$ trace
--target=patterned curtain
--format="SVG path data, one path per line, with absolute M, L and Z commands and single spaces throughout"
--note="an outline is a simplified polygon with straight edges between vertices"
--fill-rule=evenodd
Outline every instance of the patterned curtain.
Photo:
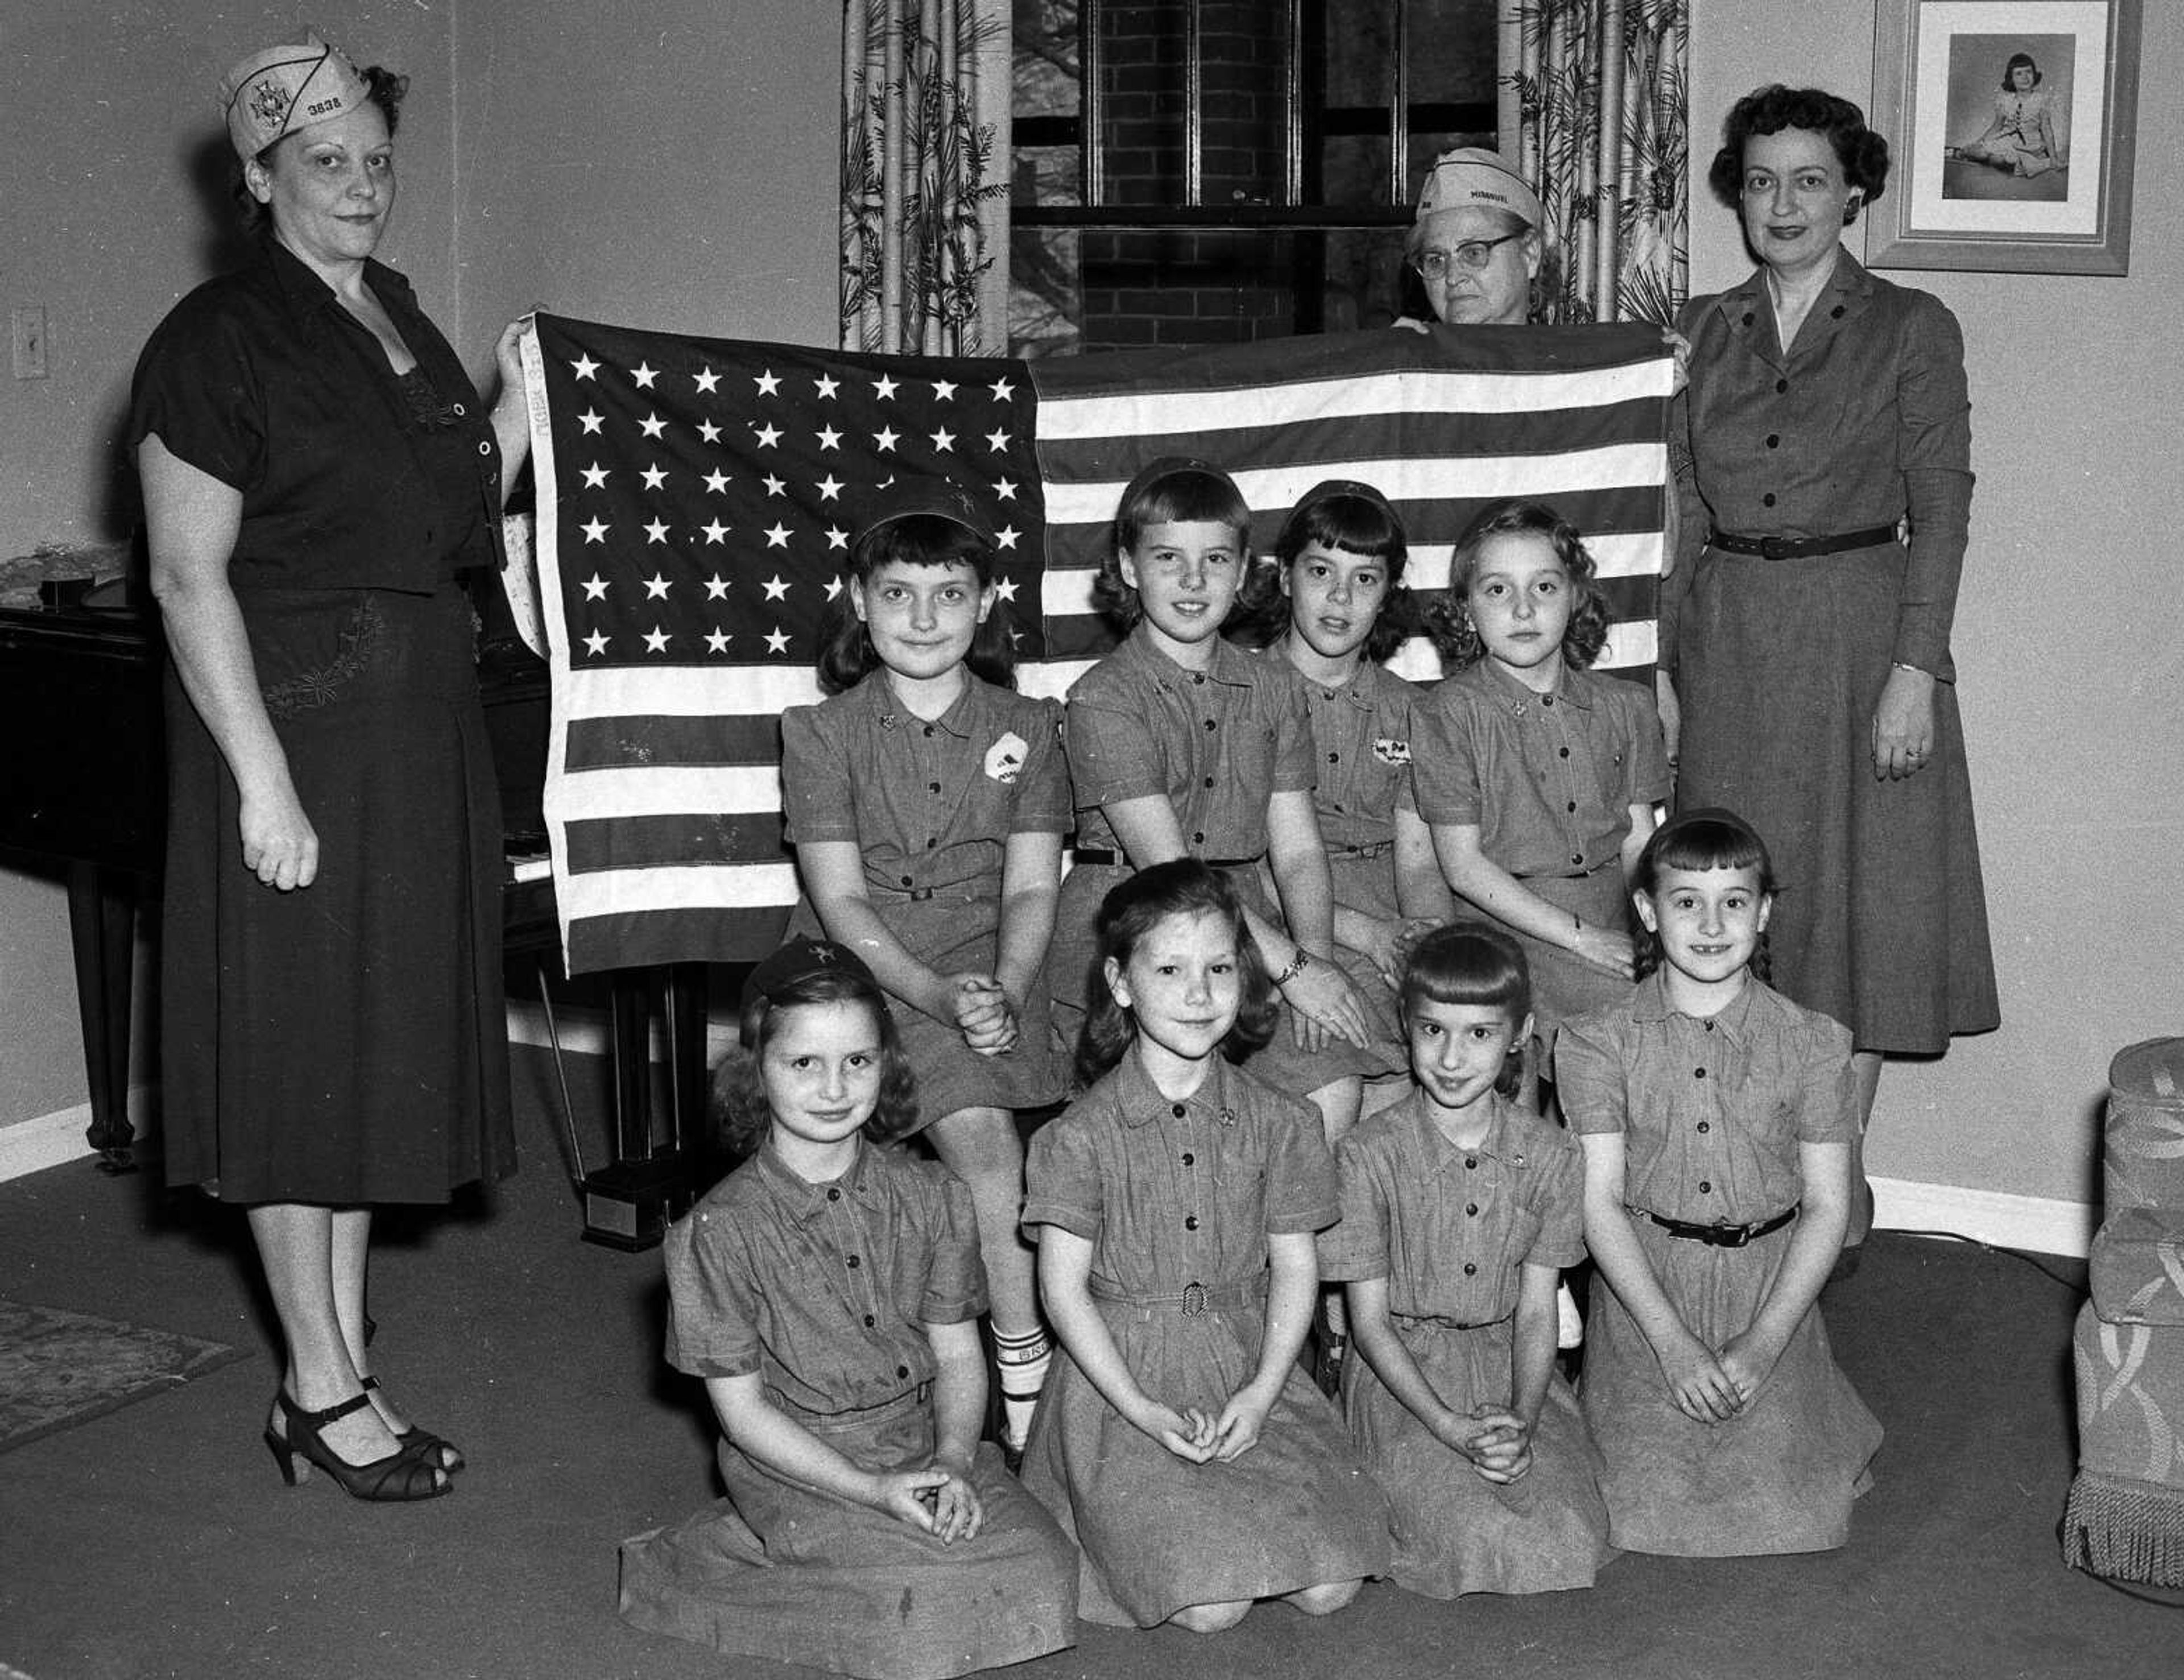
M 1688 32 L 1690 0 L 1513 0 L 1503 17 L 1503 81 L 1514 92 L 1522 170 L 1540 193 L 1548 217 L 1548 244 L 1560 257 L 1548 320 L 1562 322 L 1649 320 L 1670 324 L 1687 290 Z
M 978 354 L 1006 347 L 1006 314 L 993 315 L 994 298 L 1006 298 L 991 253 L 1006 250 L 1006 167 L 990 180 L 1010 97 L 1006 0 L 847 0 L 844 8 L 840 345 L 848 349 L 932 355 Z

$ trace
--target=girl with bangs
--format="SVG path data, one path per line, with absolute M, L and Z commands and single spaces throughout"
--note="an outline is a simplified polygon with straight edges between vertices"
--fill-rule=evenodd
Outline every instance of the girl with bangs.
M 1232 647 L 1220 633 L 1239 608 L 1251 570 L 1249 509 L 1230 477 L 1204 462 L 1166 457 L 1145 467 L 1124 491 L 1096 589 L 1102 609 L 1128 633 L 1120 646 L 1078 681 L 1069 693 L 1064 726 L 1078 814 L 1075 865 L 1063 884 L 1055 942 L 1056 1008 L 1073 1027 L 1100 996 L 1094 929 L 1103 897 L 1132 871 L 1188 856 L 1220 870 L 1240 898 L 1256 952 L 1271 971 L 1285 1020 L 1251 1065 L 1271 1085 L 1309 1095 L 1330 1134 L 1355 1120 L 1370 1031 L 1357 988 L 1336 959 L 1331 881 L 1312 798 L 1318 773 L 1306 706 L 1280 666 Z
M 1589 1586 L 1612 1553 L 1598 1481 L 1600 1460 L 1569 1386 L 1556 1367 L 1559 1271 L 1583 1257 L 1581 1174 L 1577 1145 L 1517 1099 L 1532 1020 L 1530 985 L 1521 947 L 1503 930 L 1468 921 L 1435 930 L 1417 943 L 1401 974 L 1401 1005 L 1413 1084 L 1404 1100 L 1364 1120 L 1338 1149 L 1343 1216 L 1319 1241 L 1325 1276 L 1345 1285 L 1357 1354 L 1345 1369 L 1342 1401 L 1351 1431 L 1394 1509 L 1394 1581 L 1410 1590 L 1444 1599 L 1474 1592 L 1526 1594 Z

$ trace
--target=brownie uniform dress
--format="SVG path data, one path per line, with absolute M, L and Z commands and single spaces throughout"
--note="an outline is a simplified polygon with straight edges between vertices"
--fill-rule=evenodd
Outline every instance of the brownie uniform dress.
M 1660 723 L 1651 697 L 1635 683 L 1586 670 L 1566 669 L 1555 694 L 1538 694 L 1484 658 L 1447 677 L 1424 698 L 1414 752 L 1413 776 L 1418 809 L 1429 825 L 1477 826 L 1482 854 L 1516 877 L 1534 894 L 1593 925 L 1627 933 L 1631 910 L 1621 860 L 1633 805 L 1666 800 L 1670 789 Z M 1536 1030 L 1551 1049 L 1556 1027 L 1569 1015 L 1618 1001 L 1630 982 L 1588 965 L 1565 949 L 1508 927 L 1524 948 L 1531 976 Z
M 928 1463 L 936 1437 L 929 1389 L 936 1367 L 924 1324 L 969 1322 L 986 1307 L 969 1193 L 939 1165 L 868 1144 L 839 1181 L 807 1183 L 767 1147 L 731 1174 L 670 1230 L 664 1251 L 672 1305 L 666 1356 L 677 1368 L 705 1378 L 760 1373 L 767 1400 L 866 1471 L 907 1470 Z M 789 1481 L 722 1439 L 717 1457 L 728 1495 L 676 1526 L 627 1539 L 621 1547 L 621 1613 L 635 1625 L 742 1655 L 884 1680 L 935 1680 L 1031 1659 L 1074 1644 L 1075 1552 L 1044 1510 L 1003 1468 L 997 1448 L 982 1443 L 971 1473 L 985 1517 L 976 1538 L 946 1544 L 885 1513 Z
M 1089 1292 L 1124 1363 L 1151 1398 L 1216 1414 L 1256 1373 L 1264 1333 L 1270 1234 L 1315 1232 L 1337 1216 L 1337 1186 L 1317 1111 L 1215 1058 L 1198 1093 L 1177 1103 L 1161 1094 L 1134 1052 L 1032 1140 L 1025 1226 L 1063 1228 L 1094 1245 Z M 1188 1464 L 1119 1415 L 1060 1347 L 1024 1455 L 1024 1483 L 1083 1547 L 1080 1611 L 1089 1621 L 1150 1627 L 1190 1605 L 1251 1599 L 1385 1572 L 1390 1555 L 1386 1506 L 1327 1399 L 1293 1366 L 1255 1445 L 1233 1463 Z
M 458 572 L 497 563 L 499 459 L 490 423 L 461 364 L 398 273 L 367 261 L 363 276 L 418 361 L 404 376 L 314 271 L 269 238 L 246 268 L 200 286 L 176 305 L 147 346 L 136 372 L 127 442 L 156 433 L 171 454 L 241 493 L 242 519 L 228 568 L 265 705 L 320 848 L 316 880 L 293 893 L 270 889 L 241 861 L 237 782 L 170 666 L 165 683 L 170 793 L 161 985 L 164 1158 L 170 1182 L 201 1184 L 231 1202 L 444 1202 L 454 1185 L 504 1176 L 514 1165 L 500 960 L 502 848 L 499 793 L 474 675 L 472 612 Z
M 1663 639 L 1682 706 L 1677 800 L 1681 807 L 1723 806 L 1747 819 L 1766 840 L 1781 888 L 1769 929 L 1774 982 L 1788 996 L 1849 1026 L 1858 1050 L 1938 1054 L 1953 1034 L 1993 1029 L 1999 1016 L 1969 778 L 1948 643 L 1967 532 L 1972 484 L 1969 406 L 1958 322 L 1934 297 L 1872 277 L 1846 253 L 1785 353 L 1761 276 L 1730 292 L 1691 303 L 1680 325 L 1692 344 L 1682 425 L 1672 425 L 1684 540 L 1677 569 L 1663 593 Z M 1925 768 L 1901 782 L 1875 779 L 1870 724 L 1893 661 L 1934 673 L 1934 738 Z M 1779 561 L 1713 547 L 1708 531 L 1791 539 L 1870 531 L 1883 533 L 1867 547 Z M 1889 534 L 1908 515 L 1908 547 Z
M 1310 723 L 1301 697 L 1283 667 L 1217 640 L 1209 670 L 1190 671 L 1152 647 L 1143 625 L 1072 687 L 1064 724 L 1081 859 L 1063 880 L 1050 965 L 1057 1015 L 1072 1043 L 1096 985 L 1096 916 L 1104 895 L 1133 872 L 1101 806 L 1152 794 L 1166 797 L 1175 813 L 1189 854 L 1219 867 L 1245 906 L 1281 926 L 1281 913 L 1261 880 L 1259 864 L 1268 850 L 1267 809 L 1273 793 L 1312 791 L 1317 781 Z M 1362 1070 L 1366 1054 L 1340 1038 L 1309 1054 L 1295 1048 L 1285 1002 L 1273 1038 L 1248 1064 L 1269 1085 L 1302 1094 Z M 1113 857 L 1114 862 L 1084 862 L 1085 850 Z
M 1306 705 L 1312 738 L 1316 776 L 1315 807 L 1331 874 L 1334 904 L 1384 921 L 1401 917 L 1395 858 L 1396 811 L 1417 811 L 1411 776 L 1413 715 L 1426 698 L 1416 687 L 1369 660 L 1361 661 L 1349 682 L 1333 688 L 1314 681 L 1290 665 L 1279 642 L 1263 657 L 1287 669 Z M 1408 1066 L 1398 997 L 1366 954 L 1338 945 L 1336 954 L 1357 990 L 1375 1039 L 1362 1070 L 1370 1075 L 1401 1072 Z
M 913 958 L 941 974 L 995 971 L 1006 844 L 1013 833 L 1066 833 L 1072 818 L 1056 703 L 1019 695 L 969 675 L 964 691 L 943 716 L 928 723 L 902 707 L 883 672 L 878 671 L 818 706 L 792 708 L 783 715 L 783 787 L 789 843 L 851 842 L 861 849 L 866 892 L 878 915 Z M 1034 1108 L 1065 1095 L 1067 1070 L 1050 1043 L 1047 983 L 1043 971 L 1018 1012 L 1019 1041 L 1008 1053 L 988 1057 L 969 1049 L 956 1021 L 939 1020 L 897 1000 L 893 1012 L 918 1085 L 920 1121 L 927 1124 L 967 1107 Z M 822 924 L 807 895 L 797 908 L 789 932 L 820 935 Z
M 1331 1282 L 1384 1277 L 1395 1332 L 1440 1399 L 1458 1413 L 1512 1402 L 1514 1318 L 1524 1264 L 1568 1267 L 1582 1257 L 1582 1172 L 1576 1144 L 1536 1115 L 1490 1093 L 1492 1115 L 1485 1138 L 1474 1149 L 1457 1149 L 1439 1130 L 1429 1099 L 1418 1093 L 1364 1121 L 1338 1147 L 1343 1217 L 1319 1239 L 1323 1276 Z M 1381 1381 L 1362 1355 L 1345 1362 L 1342 1399 L 1351 1431 L 1392 1505 L 1395 1544 L 1391 1579 L 1408 1590 L 1443 1599 L 1473 1592 L 1523 1594 L 1591 1586 L 1597 1568 L 1613 1556 L 1598 1479 L 1601 1461 L 1570 1387 L 1552 1371 L 1532 1440 L 1533 1465 L 1516 1483 L 1495 1485 L 1439 1439 Z
M 1557 1092 L 1574 1132 L 1624 1134 L 1625 1197 L 1640 1245 L 1666 1294 L 1693 1334 L 1713 1349 L 1749 1327 L 1774 1285 L 1794 1236 L 1795 1221 L 1736 1248 L 1678 1237 L 1642 1215 L 1647 1212 L 1696 1224 L 1764 1222 L 1800 1201 L 1799 1143 L 1849 1141 L 1856 1125 L 1848 1034 L 1828 1017 L 1798 1007 L 1754 978 L 1721 1014 L 1703 1021 L 1672 1010 L 1658 974 L 1641 982 L 1626 1004 L 1566 1022 L 1556 1054 Z M 1808 1310 L 1753 1402 L 1728 1422 L 1699 1423 L 1677 1409 L 1646 1337 L 1603 1277 L 1591 1290 L 1581 1399 L 1606 1465 L 1602 1480 L 1614 1545 L 1631 1551 L 1711 1556 L 1823 1550 L 1846 1542 L 1852 1499 L 1865 1490 L 1883 1431 L 1834 1360 L 1818 1304 Z

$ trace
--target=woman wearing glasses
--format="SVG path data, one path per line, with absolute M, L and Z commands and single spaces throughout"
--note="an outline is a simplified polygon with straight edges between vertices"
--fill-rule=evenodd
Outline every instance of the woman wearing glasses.
M 1523 325 L 1535 315 L 1546 288 L 1542 210 L 1537 196 L 1495 153 L 1479 148 L 1461 148 L 1442 153 L 1422 186 L 1414 225 L 1406 245 L 1406 260 L 1421 282 L 1434 316 L 1445 324 L 1462 325 Z M 1397 323 L 1422 330 L 1428 323 L 1407 316 Z

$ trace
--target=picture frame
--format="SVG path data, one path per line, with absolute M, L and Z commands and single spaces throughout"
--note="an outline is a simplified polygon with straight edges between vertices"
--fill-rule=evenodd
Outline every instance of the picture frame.
M 1869 267 L 2120 275 L 2128 272 L 2142 0 L 1877 0 L 1872 126 L 1891 142 L 1892 164 L 1885 196 L 1869 209 Z

